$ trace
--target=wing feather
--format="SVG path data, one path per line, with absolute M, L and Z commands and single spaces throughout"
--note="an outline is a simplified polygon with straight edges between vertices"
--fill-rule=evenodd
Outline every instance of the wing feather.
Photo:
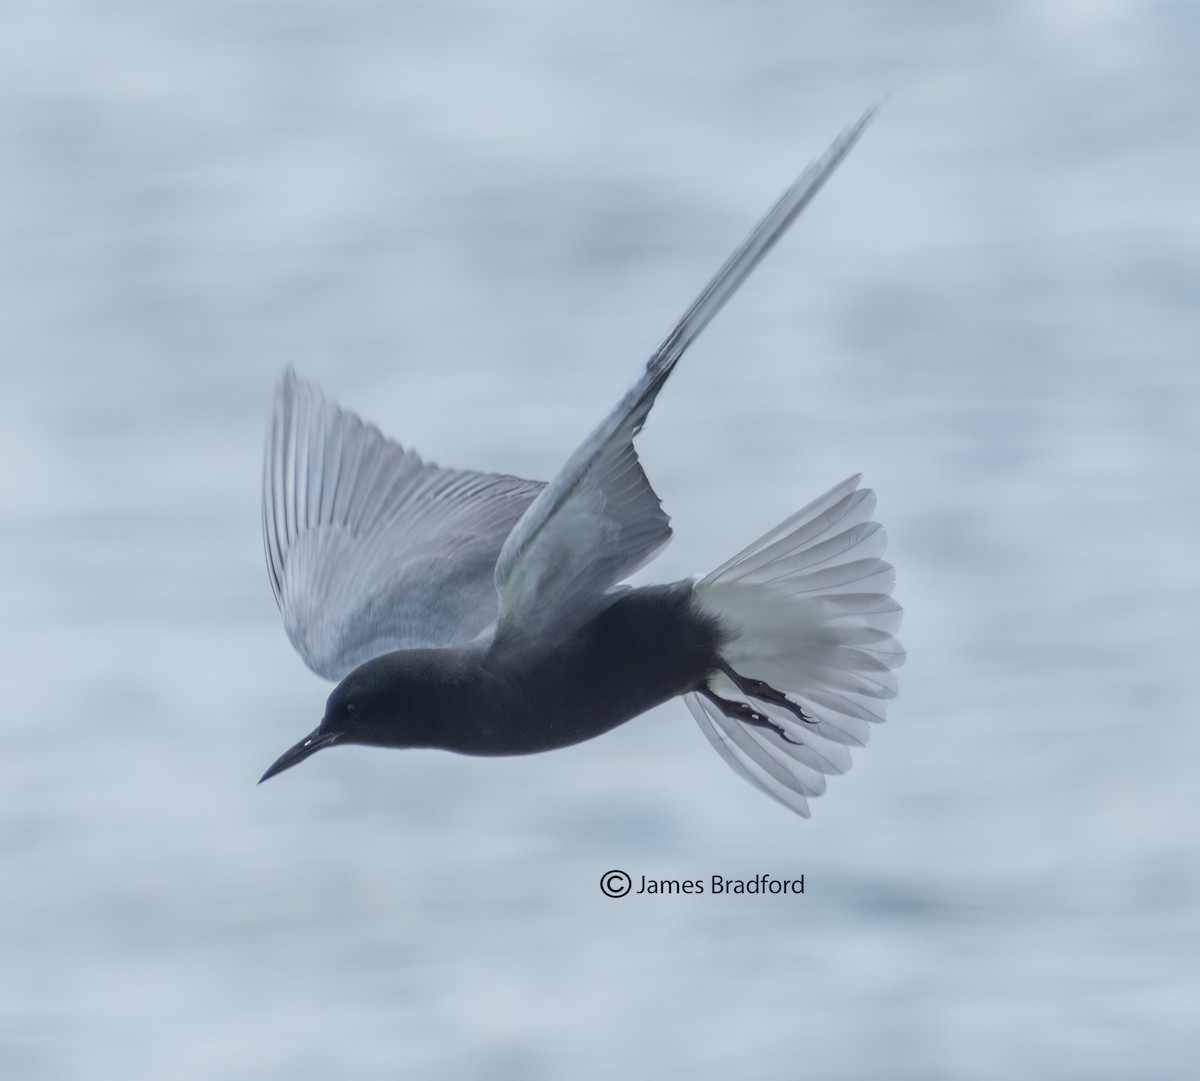
M 609 588 L 652 559 L 671 538 L 669 521 L 638 460 L 633 444 L 658 394 L 680 357 L 805 207 L 853 147 L 875 112 L 871 109 L 841 135 L 818 161 L 807 168 L 732 254 L 648 361 L 640 377 L 537 497 L 504 542 L 496 567 L 495 584 L 499 594 L 500 629 L 518 627 L 535 616 L 540 624 L 583 621 L 600 604 Z
M 544 485 L 509 476 L 440 468 L 383 436 L 378 430 L 325 398 L 316 386 L 298 378 L 289 367 L 279 384 L 265 450 L 263 482 L 263 531 L 269 578 L 291 642 L 313 672 L 337 680 L 364 661 L 395 649 L 455 645 L 478 636 L 496 621 L 495 563 L 506 536 Z

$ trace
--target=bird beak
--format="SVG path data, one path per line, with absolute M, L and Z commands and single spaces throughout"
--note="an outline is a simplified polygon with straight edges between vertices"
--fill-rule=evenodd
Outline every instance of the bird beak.
M 272 764 L 260 779 L 259 784 L 276 775 L 298 764 L 321 749 L 337 742 L 342 737 L 340 732 L 324 732 L 319 728 L 304 739 L 289 749 Z

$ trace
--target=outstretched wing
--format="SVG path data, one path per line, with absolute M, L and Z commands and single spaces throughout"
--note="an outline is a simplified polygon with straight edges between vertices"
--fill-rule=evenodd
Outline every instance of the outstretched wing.
M 444 469 L 425 461 L 325 397 L 315 385 L 299 379 L 289 367 L 279 383 L 266 445 L 263 481 L 263 529 L 269 575 L 290 641 L 313 672 L 335 681 L 368 659 L 396 649 L 453 645 L 470 640 L 489 628 L 498 616 L 493 572 L 502 543 L 544 484 L 508 476 Z
M 835 141 L 822 158 L 808 167 L 742 242 L 651 357 L 643 373 L 598 427 L 586 438 L 551 482 L 543 489 L 505 541 L 496 566 L 495 582 L 500 601 L 499 633 L 535 619 L 541 626 L 586 620 L 609 588 L 653 558 L 671 537 L 670 522 L 638 461 L 633 442 L 658 394 L 680 357 L 805 207 L 852 148 L 875 112 L 871 109 Z

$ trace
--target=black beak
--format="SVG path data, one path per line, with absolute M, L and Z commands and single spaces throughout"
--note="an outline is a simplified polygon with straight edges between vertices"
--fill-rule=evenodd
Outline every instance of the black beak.
M 319 728 L 288 750 L 272 764 L 260 779 L 259 784 L 276 775 L 298 764 L 321 749 L 337 742 L 342 737 L 340 732 L 324 732 Z

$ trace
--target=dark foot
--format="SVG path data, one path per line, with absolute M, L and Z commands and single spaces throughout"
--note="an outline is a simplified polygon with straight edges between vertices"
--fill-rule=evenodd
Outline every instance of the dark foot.
M 799 719 L 807 723 L 817 723 L 805 714 L 801 706 L 791 701 L 783 694 L 762 680 L 747 678 L 742 676 L 721 659 L 719 665 L 720 669 L 735 685 L 743 694 L 785 708 Z
M 695 690 L 715 705 L 725 716 L 751 726 L 770 729 L 789 742 L 798 742 L 788 735 L 779 725 L 764 714 L 756 710 L 747 703 L 733 701 L 720 697 L 705 684 L 700 684 Z

